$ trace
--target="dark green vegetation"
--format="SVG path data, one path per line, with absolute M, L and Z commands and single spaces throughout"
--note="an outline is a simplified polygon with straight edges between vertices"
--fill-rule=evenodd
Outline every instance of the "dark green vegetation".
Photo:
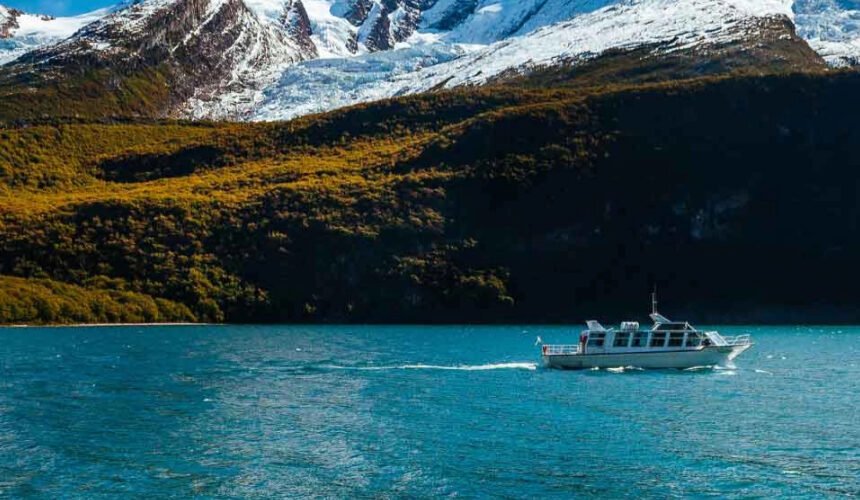
M 64 324 L 85 323 L 138 323 L 195 321 L 195 317 L 188 308 L 183 305 L 159 298 L 155 299 L 147 295 L 115 289 L 89 289 L 48 280 L 1 277 L 0 282 L 0 315 L 6 323 L 14 324 L 19 323 L 39 322 Z
M 683 310 L 718 319 L 775 319 L 766 314 L 800 311 L 805 319 L 859 320 L 860 238 L 860 130 L 855 123 L 860 104 L 860 74 L 839 73 L 814 75 L 738 76 L 609 88 L 540 90 L 520 87 L 485 88 L 398 99 L 276 124 L 50 124 L 0 129 L 0 276 L 0 292 L 27 306 L 0 307 L 3 322 L 29 322 L 194 319 L 204 321 L 562 321 L 647 310 L 647 294 L 655 281 L 662 286 L 667 313 Z M 816 319 L 815 307 L 842 314 Z M 118 314 L 116 304 L 134 304 Z

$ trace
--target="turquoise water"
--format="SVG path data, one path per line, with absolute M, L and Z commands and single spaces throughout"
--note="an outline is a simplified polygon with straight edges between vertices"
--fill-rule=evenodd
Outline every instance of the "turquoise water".
M 180 497 L 409 497 L 439 495 L 470 497 L 709 497 L 732 498 L 771 497 L 818 498 L 860 495 L 860 327 L 778 327 L 723 328 L 723 334 L 752 333 L 757 344 L 730 369 L 691 371 L 566 372 L 537 369 L 536 334 L 549 343 L 575 340 L 577 332 L 559 327 L 399 327 L 226 326 L 29 329 L 0 329 L 0 495 L 17 498 Z

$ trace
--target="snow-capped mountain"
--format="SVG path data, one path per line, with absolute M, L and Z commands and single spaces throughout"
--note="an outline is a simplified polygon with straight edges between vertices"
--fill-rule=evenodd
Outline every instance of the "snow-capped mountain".
M 760 43 L 763 36 L 794 37 L 790 29 L 775 31 L 769 21 L 780 20 L 788 26 L 793 15 L 790 0 L 489 0 L 479 1 L 441 0 L 416 5 L 416 9 L 424 8 L 412 34 L 395 44 L 395 50 L 375 51 L 366 45 L 354 56 L 313 60 L 287 67 L 275 83 L 255 92 L 220 94 L 217 99 L 206 102 L 191 99 L 181 111 L 192 117 L 241 118 L 255 120 L 284 119 L 365 101 L 441 88 L 483 84 L 500 76 L 527 72 L 531 69 L 558 64 L 574 64 L 595 58 L 607 50 L 652 47 L 654 55 L 693 50 L 716 50 L 722 45 L 746 39 L 751 45 Z M 330 9 L 356 21 L 362 30 L 372 18 L 372 9 L 349 9 L 335 2 Z M 362 5 L 360 0 L 353 0 L 347 6 Z M 383 4 L 371 2 L 376 8 Z
M 7 71 L 44 73 L 44 67 L 120 68 L 124 74 L 143 67 L 169 68 L 167 81 L 173 94 L 167 115 L 195 118 L 282 119 L 375 99 L 465 85 L 478 85 L 552 66 L 578 67 L 613 51 L 636 51 L 643 60 L 664 57 L 710 60 L 701 72 L 781 58 L 782 69 L 792 68 L 796 60 L 816 58 L 799 34 L 832 65 L 852 64 L 860 60 L 860 17 L 855 0 L 136 0 L 81 17 L 51 20 L 0 7 L 0 63 L 18 58 Z M 69 71 L 55 71 L 57 78 Z M 53 36 L 35 37 L 36 32 Z
M 108 69 L 124 76 L 143 68 L 156 68 L 163 73 L 171 89 L 173 104 L 193 96 L 201 98 L 227 92 L 242 91 L 246 86 L 255 84 L 284 67 L 317 55 L 312 47 L 289 36 L 289 17 L 283 17 L 283 23 L 277 27 L 261 20 L 240 0 L 147 0 L 125 6 L 81 28 L 68 38 L 54 45 L 32 51 L 20 57 L 9 66 L 11 71 L 48 73 L 52 67 L 64 70 L 52 72 L 54 77 L 61 78 L 70 73 L 83 73 L 94 68 Z
M 10 61 L 32 50 L 56 43 L 70 36 L 79 29 L 103 17 L 109 13 L 110 9 L 103 9 L 77 16 L 56 18 L 49 16 L 32 14 L 0 5 L 0 65 Z

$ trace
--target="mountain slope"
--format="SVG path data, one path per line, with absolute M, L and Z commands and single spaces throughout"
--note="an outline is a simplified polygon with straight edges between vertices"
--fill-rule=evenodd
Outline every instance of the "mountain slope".
M 32 51 L 0 72 L 0 119 L 31 119 L 38 116 L 97 117 L 129 115 L 256 120 L 282 119 L 381 98 L 508 79 L 555 66 L 574 76 L 574 68 L 612 63 L 619 53 L 636 54 L 657 80 L 675 75 L 689 77 L 741 70 L 759 72 L 820 70 L 825 64 L 795 32 L 790 0 L 468 0 L 148 0 L 120 8 L 55 46 Z M 624 78 L 625 71 L 614 71 L 612 78 Z M 674 69 L 680 63 L 686 69 L 680 73 Z
M 512 28 L 500 28 L 512 23 L 520 27 L 514 33 L 527 30 L 538 23 L 551 22 L 550 13 L 562 17 L 574 15 L 572 19 L 550 25 L 482 47 L 465 50 L 460 46 L 443 43 L 446 37 L 460 38 L 458 27 L 429 44 L 417 43 L 408 48 L 347 58 L 311 61 L 286 68 L 274 86 L 257 92 L 251 97 L 225 93 L 217 100 L 201 104 L 191 101 L 184 109 L 184 116 L 262 120 L 283 119 L 365 101 L 456 86 L 479 85 L 549 66 L 575 67 L 621 51 L 636 51 L 643 64 L 660 65 L 662 61 L 684 58 L 692 76 L 744 69 L 761 72 L 818 70 L 825 67 L 824 63 L 795 32 L 789 16 L 791 12 L 784 2 L 748 2 L 740 0 L 638 0 L 624 3 L 592 2 L 525 2 L 516 8 L 506 5 L 513 13 L 501 10 L 467 16 L 458 26 L 471 28 L 467 32 L 490 40 L 507 35 Z M 490 34 L 479 27 L 497 29 Z M 238 100 L 246 103 L 243 110 Z
M 198 320 L 263 321 L 567 321 L 634 310 L 655 280 L 678 311 L 695 310 L 707 320 L 857 321 L 860 214 L 858 210 L 858 130 L 848 110 L 860 106 L 860 76 L 851 72 L 819 75 L 723 77 L 608 88 L 543 90 L 502 87 L 464 89 L 395 99 L 284 123 L 193 125 L 46 125 L 1 130 L 0 275 L 72 284 L 83 289 L 127 291 L 184 304 Z
M 80 28 L 97 20 L 108 14 L 111 9 L 103 9 L 77 16 L 56 18 L 49 16 L 32 14 L 0 5 L 0 65 L 7 63 L 30 51 L 56 43 L 70 36 Z
M 172 107 L 193 96 L 204 99 L 211 93 L 243 88 L 260 78 L 260 72 L 312 56 L 281 32 L 262 22 L 239 0 L 148 0 L 119 10 L 86 26 L 67 39 L 55 45 L 30 52 L 8 65 L 0 76 L 0 89 L 5 90 L 4 103 L 14 109 L 0 111 L 3 116 L 27 116 L 20 101 L 32 108 L 29 115 L 45 113 L 54 115 L 58 106 L 64 107 L 66 115 L 99 116 L 129 114 L 160 116 L 168 114 Z M 127 103 L 121 98 L 130 95 Z M 143 97 L 143 103 L 134 101 Z

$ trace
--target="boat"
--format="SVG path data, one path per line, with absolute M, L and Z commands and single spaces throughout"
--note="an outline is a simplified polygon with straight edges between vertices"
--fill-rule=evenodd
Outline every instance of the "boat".
M 652 311 L 649 317 L 654 323 L 650 329 L 640 328 L 640 323 L 633 321 L 622 322 L 619 328 L 604 328 L 597 320 L 586 321 L 587 329 L 581 333 L 577 344 L 565 345 L 541 344 L 541 354 L 544 365 L 551 368 L 564 369 L 583 369 L 633 367 L 648 369 L 685 369 L 699 367 L 725 366 L 753 345 L 750 335 L 722 336 L 716 331 L 700 331 L 685 321 L 673 321 L 657 312 L 656 289 L 652 296 Z

